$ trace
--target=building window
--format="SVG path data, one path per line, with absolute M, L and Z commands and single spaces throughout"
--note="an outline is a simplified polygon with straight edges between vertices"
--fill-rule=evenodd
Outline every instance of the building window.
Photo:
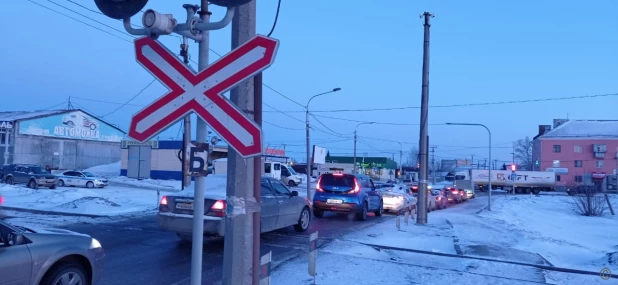
M 553 160 L 553 167 L 560 167 L 560 160 Z
M 596 163 L 596 168 L 603 168 L 604 166 L 604 161 L 602 160 L 597 160 Z
M 4 145 L 5 144 L 5 140 L 7 135 L 6 133 L 0 133 L 0 145 Z M 11 137 L 9 135 L 8 138 L 9 139 L 8 143 L 10 146 L 10 141 Z
M 556 181 L 560 181 L 561 177 L 560 175 L 556 175 Z
M 561 145 L 553 145 L 553 152 L 556 153 L 560 153 L 561 151 Z
M 583 181 L 582 176 L 575 176 L 575 182 L 582 182 Z
M 578 145 L 575 145 L 574 148 L 574 152 L 577 153 L 581 153 L 582 151 L 582 146 Z
M 575 160 L 574 163 L 574 167 L 582 167 L 582 161 L 580 160 Z

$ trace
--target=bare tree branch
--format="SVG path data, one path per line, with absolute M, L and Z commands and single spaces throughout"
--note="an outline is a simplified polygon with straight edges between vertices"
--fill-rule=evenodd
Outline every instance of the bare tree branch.
M 515 158 L 521 170 L 533 170 L 533 165 L 534 163 L 532 157 L 532 142 L 528 136 L 523 139 L 519 139 L 513 143 Z

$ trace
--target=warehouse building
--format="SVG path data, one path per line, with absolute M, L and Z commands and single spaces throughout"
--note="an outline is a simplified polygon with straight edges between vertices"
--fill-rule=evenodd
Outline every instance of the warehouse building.
M 3 155 L 3 163 L 14 163 L 35 164 L 45 166 L 49 166 L 54 169 L 84 169 L 93 166 L 112 163 L 120 161 L 120 144 L 126 134 L 123 130 L 82 110 L 76 109 L 69 110 L 56 110 L 0 112 L 0 151 Z

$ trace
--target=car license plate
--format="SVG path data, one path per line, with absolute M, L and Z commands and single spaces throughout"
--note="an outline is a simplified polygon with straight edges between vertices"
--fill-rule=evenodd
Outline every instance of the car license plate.
M 342 204 L 343 202 L 343 200 L 335 199 L 327 199 L 327 204 Z
M 177 203 L 176 206 L 177 209 L 192 210 L 193 210 L 193 203 Z

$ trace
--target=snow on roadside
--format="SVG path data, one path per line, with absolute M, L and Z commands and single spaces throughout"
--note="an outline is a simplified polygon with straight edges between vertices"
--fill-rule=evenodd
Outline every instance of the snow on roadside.
M 495 200 L 491 212 L 485 211 L 478 215 L 478 223 L 476 227 L 484 237 L 486 244 L 496 244 L 539 254 L 556 266 L 582 269 L 596 272 L 605 267 L 609 268 L 613 271 L 618 271 L 618 264 L 610 262 L 618 250 L 618 217 L 608 214 L 603 217 L 586 217 L 576 214 L 573 210 L 573 198 L 568 196 L 537 196 L 517 195 Z M 467 237 L 463 233 L 459 237 L 464 243 Z M 464 229 L 470 233 L 472 229 Z M 456 230 L 459 225 L 455 224 Z
M 101 189 L 93 189 L 73 187 L 59 187 L 53 190 L 49 189 L 31 189 L 20 186 L 2 184 L 0 187 L 0 195 L 5 196 L 5 202 L 2 206 L 34 210 L 47 211 L 60 213 L 83 214 L 107 216 L 113 216 L 156 209 L 158 204 L 158 197 L 156 191 L 111 186 Z M 161 195 L 170 194 L 161 191 Z

